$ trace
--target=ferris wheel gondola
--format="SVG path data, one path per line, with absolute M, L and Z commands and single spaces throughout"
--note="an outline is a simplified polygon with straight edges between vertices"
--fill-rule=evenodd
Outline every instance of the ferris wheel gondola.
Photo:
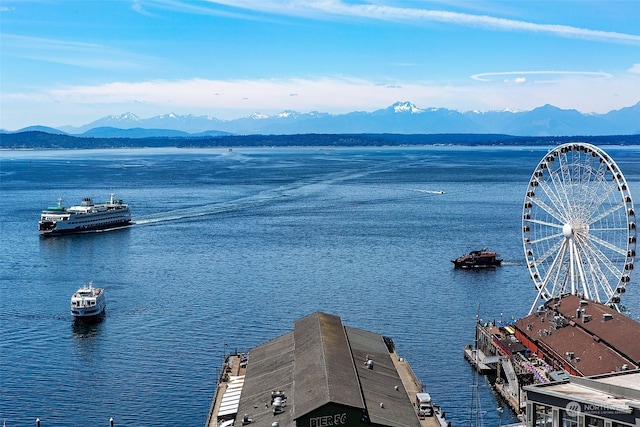
M 620 296 L 625 293 L 634 264 L 636 245 L 636 222 L 632 199 L 627 182 L 619 168 L 609 155 L 596 146 L 585 143 L 567 143 L 559 146 L 549 151 L 538 164 L 531 177 L 525 195 L 522 216 L 522 237 L 527 266 L 538 293 L 530 311 L 534 312 L 539 303 L 566 294 L 575 294 L 585 299 L 600 302 L 619 310 Z

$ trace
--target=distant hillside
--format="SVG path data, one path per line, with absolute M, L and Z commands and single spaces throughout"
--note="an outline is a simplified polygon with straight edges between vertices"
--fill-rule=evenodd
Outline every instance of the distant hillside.
M 292 135 L 258 135 L 236 136 L 201 137 L 106 138 L 88 137 L 54 134 L 36 131 L 0 134 L 0 149 L 84 149 L 117 148 L 170 147 L 188 148 L 233 147 L 307 146 L 318 147 L 432 145 L 436 144 L 449 145 L 526 145 L 530 146 L 541 145 L 555 145 L 566 142 L 587 142 L 599 145 L 640 145 L 640 134 L 629 136 L 584 136 L 562 137 L 523 137 L 495 134 L 411 134 L 314 134 Z
M 187 136 L 203 136 L 227 134 L 246 135 L 355 134 L 501 134 L 521 136 L 630 135 L 640 133 L 640 103 L 604 114 L 584 114 L 575 110 L 564 110 L 548 104 L 530 111 L 497 111 L 483 112 L 473 111 L 461 112 L 444 108 L 420 108 L 409 102 L 398 102 L 388 107 L 371 112 L 354 112 L 338 115 L 316 112 L 304 113 L 285 111 L 275 115 L 256 114 L 232 120 L 221 120 L 206 116 L 168 114 L 144 119 L 133 114 L 111 115 L 77 128 L 68 126 L 59 129 L 70 134 L 101 137 L 129 137 L 133 138 Z M 151 133 L 143 133 L 144 128 Z

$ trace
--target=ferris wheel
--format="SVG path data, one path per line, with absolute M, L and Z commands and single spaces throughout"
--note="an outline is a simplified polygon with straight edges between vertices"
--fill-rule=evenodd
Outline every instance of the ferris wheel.
M 586 299 L 602 303 L 619 310 L 620 297 L 626 290 L 634 264 L 636 245 L 636 222 L 632 198 L 626 181 L 619 168 L 609 155 L 596 146 L 585 143 L 567 143 L 550 150 L 537 165 L 528 184 L 524 201 L 522 220 L 523 244 L 528 270 L 538 292 L 529 314 L 534 312 L 538 303 L 566 294 L 574 294 Z

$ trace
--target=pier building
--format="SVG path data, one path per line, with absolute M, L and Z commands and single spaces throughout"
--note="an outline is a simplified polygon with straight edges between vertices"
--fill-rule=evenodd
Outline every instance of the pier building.
M 424 401 L 425 391 L 404 358 L 398 357 L 393 340 L 379 334 L 343 325 L 340 316 L 317 312 L 294 322 L 294 330 L 249 350 L 248 356 L 236 355 L 230 357 L 221 377 L 207 423 L 209 427 L 250 425 L 291 427 L 359 426 L 363 425 L 378 426 L 447 427 L 441 408 L 428 401 L 432 413 L 419 415 L 419 407 Z
M 514 322 L 505 323 L 479 322 L 476 326 L 476 348 L 466 347 L 464 356 L 482 373 L 495 373 L 497 378 L 495 388 L 517 413 L 524 412 L 526 397 L 522 387 L 529 385 L 565 380 L 571 376 L 582 377 L 640 369 L 640 323 L 606 305 L 592 301 L 585 300 L 575 295 L 564 295 L 548 301 L 531 314 Z

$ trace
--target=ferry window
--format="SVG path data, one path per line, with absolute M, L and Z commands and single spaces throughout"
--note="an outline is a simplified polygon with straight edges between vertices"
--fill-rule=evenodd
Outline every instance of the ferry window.
M 604 421 L 603 419 L 594 417 L 588 416 L 585 421 L 586 421 L 586 426 L 589 427 L 603 427 L 604 425 Z
M 563 410 L 561 411 L 562 423 L 562 427 L 578 427 L 578 418 L 576 413 L 574 412 L 568 413 L 567 411 Z
M 552 427 L 553 423 L 552 422 L 552 409 L 550 406 L 535 404 L 535 414 L 534 425 L 537 427 Z

